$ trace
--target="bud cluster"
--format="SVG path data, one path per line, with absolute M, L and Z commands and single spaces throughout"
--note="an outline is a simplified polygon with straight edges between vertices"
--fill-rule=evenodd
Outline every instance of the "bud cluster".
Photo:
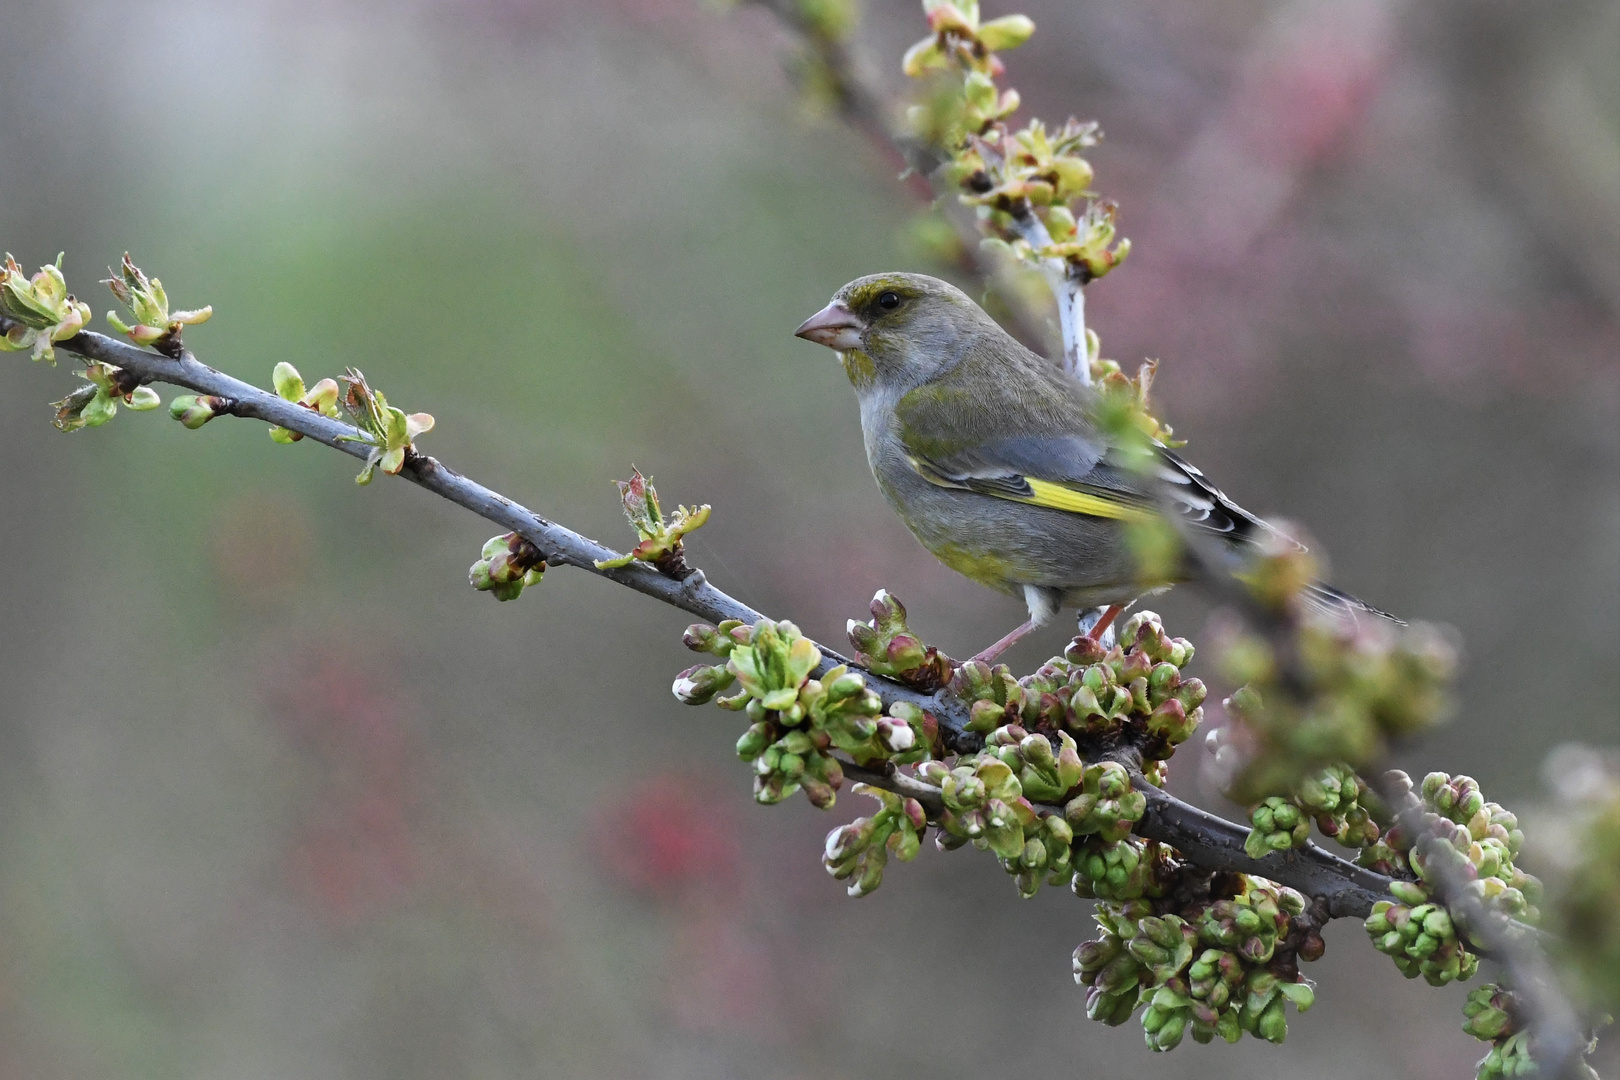
M 91 362 L 80 374 L 90 383 L 59 401 L 51 403 L 57 411 L 52 424 L 63 432 L 97 427 L 111 420 L 117 412 L 120 403 L 134 411 L 146 411 L 161 406 L 159 394 L 149 386 L 141 385 L 135 376 L 118 366 L 103 362 Z
M 1434 986 L 1473 976 L 1478 960 L 1461 942 L 1449 911 L 1434 900 L 1438 875 L 1447 871 L 1466 880 L 1468 892 L 1507 915 L 1537 920 L 1542 883 L 1513 864 L 1524 838 L 1514 814 L 1484 798 L 1473 778 L 1436 772 L 1427 775 L 1417 793 L 1423 810 L 1420 829 L 1412 836 L 1405 823 L 1397 822 L 1375 843 L 1363 849 L 1359 862 L 1398 875 L 1416 873 L 1417 882 L 1398 878 L 1390 887 L 1397 902 L 1379 901 L 1364 924 L 1377 949 L 1390 955 L 1408 979 L 1421 975 Z M 1405 773 L 1390 774 L 1397 793 L 1404 798 L 1412 794 L 1412 783 Z
M 993 755 L 1010 769 L 1018 780 L 1021 795 L 1033 801 L 1051 804 L 1061 803 L 1067 795 L 1089 772 L 1079 756 L 1077 744 L 1067 733 L 1059 732 L 1057 748 L 1046 735 L 1028 732 L 1018 725 L 1006 725 L 995 730 L 985 740 L 986 753 Z M 1125 778 L 1125 789 L 1129 791 L 1129 780 Z
M 879 590 L 874 596 L 869 609 L 872 617 L 869 622 L 849 621 L 847 625 L 848 638 L 856 652 L 855 663 L 875 674 L 896 679 L 925 692 L 937 690 L 951 679 L 955 669 L 951 661 L 932 646 L 926 646 L 907 624 L 905 607 L 885 590 Z
M 1532 1056 L 1528 1030 L 1522 1030 L 1493 1041 L 1492 1049 L 1476 1065 L 1476 1080 L 1504 1080 L 1517 1077 L 1539 1077 L 1542 1071 Z M 1579 1066 L 1594 1080 L 1598 1080 L 1596 1073 L 1582 1062 Z
M 934 760 L 920 765 L 916 778 L 940 790 L 944 808 L 937 821 L 936 845 L 945 851 L 967 844 L 992 852 L 1026 898 L 1034 895 L 1043 883 L 1060 884 L 1071 878 L 1073 831 L 1060 814 L 1038 810 L 1024 792 L 1023 776 L 1038 790 L 1062 790 L 1078 782 L 1082 769 L 1073 740 L 1063 735 L 1061 749 L 1054 753 L 1049 739 L 1010 726 L 995 733 L 983 753 L 959 759 L 954 769 Z
M 1383 620 L 1345 620 L 1301 612 L 1297 624 L 1295 679 L 1303 688 L 1286 689 L 1277 682 L 1283 675 L 1269 642 L 1256 634 L 1230 634 L 1219 659 L 1229 680 L 1243 687 L 1224 701 L 1231 723 L 1210 739 L 1218 770 L 1231 797 L 1246 803 L 1295 790 L 1305 778 L 1328 766 L 1365 767 L 1383 754 L 1388 739 L 1409 735 L 1440 720 L 1447 707 L 1445 688 L 1455 667 L 1455 653 L 1437 629 L 1421 625 L 1398 626 Z M 1299 590 L 1316 575 L 1307 555 L 1296 549 L 1283 552 L 1284 537 L 1270 554 L 1261 556 L 1250 584 L 1260 594 L 1287 606 L 1301 604 Z
M 1136 377 L 1128 376 L 1117 361 L 1100 358 L 1100 342 L 1094 331 L 1087 329 L 1087 345 L 1091 380 L 1097 391 L 1096 417 L 1099 425 L 1119 442 L 1121 453 L 1139 455 L 1138 464 L 1150 467 L 1156 454 L 1152 443 L 1157 442 L 1173 448 L 1185 445 L 1185 440 L 1176 440 L 1172 427 L 1153 417 L 1149 400 L 1158 365 L 1157 360 L 1147 360 L 1139 365 Z
M 1462 1029 L 1471 1036 L 1484 1041 L 1500 1042 L 1519 1030 L 1516 1001 L 1511 991 L 1499 984 L 1489 983 L 1473 989 L 1469 994 L 1463 1008 L 1465 1019 Z
M 273 370 L 272 381 L 275 392 L 282 398 L 333 419 L 340 415 L 339 404 L 340 390 L 336 380 L 323 377 L 314 387 L 306 389 L 302 376 L 293 364 L 284 361 L 276 364 Z M 304 438 L 301 433 L 279 426 L 272 426 L 268 432 L 271 440 L 280 444 L 292 444 Z M 187 427 L 197 427 L 206 422 L 206 418 L 193 424 L 187 423 Z M 177 414 L 176 418 L 186 422 L 183 416 Z M 177 406 L 171 402 L 171 414 Z
M 1218 1036 L 1233 1043 L 1245 1032 L 1272 1042 L 1283 1042 L 1287 1027 L 1282 1005 L 1290 1001 L 1303 1012 L 1315 1001 L 1312 987 L 1278 951 L 1279 942 L 1288 936 L 1292 920 L 1306 910 L 1302 895 L 1260 879 L 1237 875 L 1234 895 L 1168 913 L 1155 914 L 1156 905 L 1146 900 L 1099 904 L 1095 918 L 1104 933 L 1077 948 L 1073 959 L 1076 981 L 1088 986 L 1087 1011 L 1090 1018 L 1118 1026 L 1140 1005 L 1146 1004 L 1142 1019 L 1146 1043 L 1152 1050 L 1165 1051 L 1177 1046 L 1189 1031 L 1197 1042 L 1206 1043 Z M 1303 947 L 1293 955 L 1306 956 Z
M 127 251 L 118 270 L 109 269 L 110 278 L 104 280 L 117 299 L 133 313 L 134 324 L 127 324 L 114 312 L 107 312 L 108 323 L 139 345 L 150 346 L 165 355 L 177 357 L 182 353 L 181 333 L 184 326 L 205 323 L 212 315 L 211 305 L 199 309 L 170 312 L 165 290 L 157 278 L 149 278 L 133 263 Z
M 941 790 L 945 810 L 938 819 L 937 845 L 946 850 L 969 842 L 996 855 L 1025 898 L 1034 895 L 1042 883 L 1071 886 L 1082 897 L 1124 899 L 1160 893 L 1170 865 L 1168 848 L 1131 836 L 1131 828 L 1145 813 L 1146 797 L 1134 789 L 1125 766 L 1109 760 L 1086 764 L 1080 756 L 1077 741 L 1065 730 L 1049 735 L 1008 723 L 988 734 L 983 752 L 959 758 L 953 768 L 937 761 L 922 764 L 916 778 Z
M 1146 796 L 1133 788 L 1130 777 L 1123 765 L 1113 761 L 1104 761 L 1085 767 L 1081 792 L 1064 806 L 1065 817 L 1077 835 L 1095 835 L 1103 843 L 1114 843 L 1125 839 L 1146 811 Z
M 648 479 L 635 469 L 629 481 L 615 481 L 628 520 L 638 537 L 638 544 L 625 556 L 595 562 L 598 569 L 622 568 L 634 562 L 648 562 L 670 576 L 684 578 L 692 573 L 685 564 L 682 538 L 707 522 L 712 508 L 707 504 L 692 508 L 679 505 L 667 522 L 663 516 L 656 490 Z
M 1513 863 L 1525 840 L 1515 814 L 1484 798 L 1476 781 L 1467 776 L 1432 772 L 1425 777 L 1419 790 L 1425 809 L 1424 830 L 1434 842 L 1416 844 L 1408 853 L 1408 861 L 1422 882 L 1432 882 L 1442 859 L 1459 867 L 1470 880 L 1469 889 L 1484 900 L 1490 901 L 1509 915 L 1539 921 L 1540 881 L 1516 867 Z
M 1310 820 L 1294 802 L 1279 796 L 1270 796 L 1250 810 L 1251 831 L 1245 841 L 1245 851 L 1252 858 L 1261 858 L 1273 851 L 1302 848 L 1308 840 Z
M 916 858 L 927 823 L 923 807 L 917 800 L 864 784 L 856 784 L 851 790 L 856 794 L 869 796 L 881 802 L 881 808 L 871 818 L 860 818 L 829 833 L 823 856 L 823 864 L 831 875 L 838 880 L 850 880 L 847 891 L 853 898 L 867 895 L 881 884 L 883 869 L 891 852 L 903 863 Z
M 1365 782 L 1347 765 L 1334 764 L 1302 778 L 1293 792 L 1286 796 L 1269 796 L 1250 809 L 1251 832 L 1245 843 L 1246 852 L 1253 858 L 1260 858 L 1273 851 L 1302 848 L 1308 840 L 1310 822 L 1314 820 L 1323 834 L 1349 847 L 1364 849 L 1377 842 L 1381 834 L 1380 829 L 1360 800 L 1367 790 Z
M 1542 890 L 1541 881 L 1514 865 L 1524 840 L 1516 815 L 1485 798 L 1472 777 L 1433 772 L 1425 777 L 1417 792 L 1423 810 L 1421 830 L 1414 837 L 1401 822 L 1393 825 L 1378 843 L 1363 849 L 1361 860 L 1364 865 L 1388 866 L 1395 875 L 1416 874 L 1420 886 L 1431 890 L 1439 870 L 1448 863 L 1469 882 L 1467 889 L 1480 899 L 1494 904 L 1506 915 L 1537 921 Z M 1405 773 L 1393 772 L 1389 775 L 1399 792 L 1410 793 L 1413 785 Z
M 994 854 L 1027 898 L 1044 884 L 1068 884 L 1082 897 L 1122 900 L 1163 894 L 1180 864 L 1168 847 L 1130 835 L 1147 806 L 1125 766 L 1114 760 L 1083 761 L 1081 743 L 1106 751 L 1129 739 L 1147 759 L 1150 772 L 1162 781 L 1162 762 L 1201 720 L 1202 682 L 1181 678 L 1180 667 L 1193 656 L 1190 643 L 1166 636 L 1157 615 L 1142 612 L 1123 627 L 1127 647 L 1105 648 L 1083 637 L 1034 675 L 1018 681 L 1005 666 L 969 662 L 956 667 L 909 631 L 901 603 L 879 592 L 868 624 L 851 623 L 851 638 L 870 667 L 920 685 L 936 685 L 949 673 L 948 692 L 970 703 L 970 728 L 986 734 L 983 750 L 946 763 L 936 760 L 937 724 L 926 712 L 897 702 L 886 716 L 858 673 L 835 668 L 819 680 L 808 677 L 820 660 L 819 650 L 784 624 L 693 626 L 686 636 L 688 647 L 726 658 L 726 665 L 698 665 L 680 674 L 673 691 L 683 702 L 704 703 L 741 681 L 743 691 L 718 703 L 747 710 L 755 724 L 738 744 L 739 754 L 756 765 L 756 798 L 771 803 L 802 787 L 816 805 L 830 805 L 840 777 L 834 748 L 863 764 L 878 760 L 902 764 L 920 762 L 915 779 L 939 791 L 936 844 L 944 850 L 972 844 Z M 847 851 L 837 867 L 852 868 Z
M 491 538 L 483 547 L 480 559 L 469 568 L 469 581 L 476 590 L 487 591 L 499 601 L 515 600 L 525 588 L 539 583 L 547 567 L 544 556 L 534 544 L 515 531 Z
M 1102 931 L 1097 939 L 1080 944 L 1073 953 L 1073 969 L 1076 982 L 1087 987 L 1086 1007 L 1088 1018 L 1116 1027 L 1131 1019 L 1144 994 L 1168 981 L 1191 961 L 1196 947 L 1196 931 L 1178 916 L 1153 917 L 1151 904 L 1142 899 L 1127 903 L 1100 903 L 1092 916 Z
M 1524 1025 L 1516 995 L 1506 986 L 1494 983 L 1483 985 L 1471 991 L 1463 1007 L 1464 1017 L 1463 1030 L 1477 1039 L 1491 1043 L 1491 1049 L 1476 1065 L 1476 1080 L 1501 1080 L 1512 1077 L 1532 1077 L 1541 1075 L 1539 1064 L 1533 1057 L 1532 1032 Z M 1599 1080 L 1597 1073 L 1584 1061 L 1571 1063 L 1572 1075 L 1587 1080 Z M 1595 1040 L 1586 1047 L 1588 1053 L 1595 1048 Z
M 1077 845 L 1071 887 L 1078 897 L 1114 901 L 1163 897 L 1182 866 L 1171 849 L 1157 841 L 1131 836 L 1115 841 L 1108 841 L 1092 835 Z
M 47 264 L 31 277 L 25 276 L 12 256 L 8 253 L 0 272 L 0 315 L 12 322 L 0 336 L 0 351 L 29 351 L 33 361 L 55 362 L 54 343 L 75 336 L 91 319 L 89 307 L 68 292 L 61 269 L 62 255 L 52 264 Z
M 377 468 L 390 475 L 396 475 L 402 470 L 408 455 L 414 452 L 414 439 L 432 429 L 436 421 L 427 413 L 407 414 L 388 403 L 383 393 L 370 388 L 361 372 L 350 367 L 343 380 L 349 385 L 342 399 L 343 407 L 357 427 L 364 433 L 362 438 L 339 437 L 366 443 L 372 448 L 355 483 L 362 485 L 370 484 Z
M 724 665 L 697 665 L 679 674 L 671 690 L 685 704 L 704 704 L 737 683 L 739 692 L 716 702 L 725 708 L 745 712 L 753 724 L 736 743 L 739 757 L 755 766 L 755 800 L 767 804 L 780 802 L 802 788 L 815 806 L 830 808 L 843 779 L 842 768 L 830 752 L 837 749 L 859 764 L 919 761 L 928 756 L 938 736 L 935 718 L 916 707 L 896 702 L 885 716 L 881 699 L 866 686 L 864 676 L 841 665 L 828 670 L 820 679 L 810 677 L 821 661 L 821 651 L 791 623 L 764 620 L 752 627 L 731 619 L 715 627 L 694 623 L 683 637 L 688 648 L 725 659 Z
M 1181 668 L 1192 659 L 1193 646 L 1184 639 L 1168 637 L 1157 614 L 1146 611 L 1135 614 L 1119 632 L 1119 644 L 1107 649 L 1089 637 L 1074 638 L 1061 658 L 1054 658 L 1030 676 L 1015 681 L 1004 665 L 991 668 L 975 660 L 961 664 L 948 691 L 971 706 L 970 730 L 987 731 L 1003 723 L 1016 722 L 1029 730 L 1062 731 L 1092 745 L 1113 745 L 1124 739 L 1138 748 L 1148 763 L 1165 760 L 1200 724 L 1206 689 L 1201 680 L 1182 677 Z
M 1431 985 L 1440 986 L 1456 980 L 1466 981 L 1477 972 L 1478 958 L 1460 943 L 1453 921 L 1444 907 L 1427 900 L 1428 891 L 1411 882 L 1396 879 L 1390 887 L 1398 902 L 1378 901 L 1364 923 L 1376 949 L 1393 957 L 1398 969 L 1408 978 L 1423 976 Z
M 1061 261 L 1082 284 L 1106 274 L 1128 255 L 1128 240 L 1116 240 L 1114 204 L 1090 201 L 1077 216 L 1071 205 L 1092 195 L 1093 168 L 1082 154 L 1099 141 L 1097 125 L 1072 119 L 1053 131 L 1038 119 L 1015 131 L 1005 121 L 1021 106 L 1018 91 L 996 85 L 1005 68 L 996 52 L 1021 46 L 1034 33 L 1034 23 L 1023 15 L 1011 15 L 981 23 L 977 0 L 923 0 L 930 35 L 912 46 L 901 61 L 905 75 L 929 81 L 924 97 L 906 113 L 910 136 L 948 156 L 942 175 L 961 189 L 961 201 L 975 208 L 992 244 L 1016 260 L 1050 259 Z
M 1368 791 L 1368 786 L 1349 765 L 1334 764 L 1304 778 L 1294 792 L 1293 799 L 1305 812 L 1311 815 L 1322 833 L 1347 847 L 1364 848 L 1377 841 L 1380 835 L 1380 828 L 1361 801 Z

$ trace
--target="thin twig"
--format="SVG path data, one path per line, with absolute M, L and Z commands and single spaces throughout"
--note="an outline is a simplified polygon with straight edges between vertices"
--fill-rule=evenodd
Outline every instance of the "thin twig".
M 1408 835 L 1415 837 L 1414 851 L 1425 857 L 1429 883 L 1471 948 L 1500 963 L 1525 1014 L 1533 1040 L 1532 1052 L 1541 1075 L 1551 1080 L 1579 1080 L 1587 1075 L 1582 1065 L 1587 1040 L 1580 1015 L 1563 990 L 1538 941 L 1539 934 L 1503 914 L 1469 889 L 1470 878 L 1458 860 L 1436 850 L 1442 845 L 1449 846 L 1428 823 L 1424 807 L 1416 793 L 1384 771 L 1375 779 L 1375 790 L 1396 815 L 1397 822 Z

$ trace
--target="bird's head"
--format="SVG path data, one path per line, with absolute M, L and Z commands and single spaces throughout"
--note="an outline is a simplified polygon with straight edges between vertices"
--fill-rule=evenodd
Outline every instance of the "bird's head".
M 872 386 L 918 385 L 953 364 L 982 333 L 1005 333 L 969 296 L 947 282 L 921 274 L 885 273 L 858 278 L 839 289 L 829 304 L 797 328 L 795 335 L 836 350 L 850 379 L 859 391 Z

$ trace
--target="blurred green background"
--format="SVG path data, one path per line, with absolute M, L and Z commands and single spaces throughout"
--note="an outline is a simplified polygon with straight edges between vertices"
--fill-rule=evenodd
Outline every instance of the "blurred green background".
M 0 360 L 0 1077 L 959 1077 L 1014 1076 L 1464 1077 L 1483 1049 L 1459 1031 L 1461 991 L 1405 983 L 1354 924 L 1332 927 L 1316 1007 L 1282 1045 L 1192 1046 L 1150 1057 L 1137 1030 L 1086 1022 L 1068 953 L 1091 934 L 1087 903 L 1051 889 L 1024 903 L 987 857 L 929 851 L 857 903 L 817 865 L 821 836 L 865 802 L 756 808 L 732 752 L 736 718 L 671 700 L 684 617 L 582 573 L 559 570 L 515 605 L 467 589 L 464 570 L 493 528 L 400 482 L 356 489 L 352 460 L 224 420 L 194 434 L 153 413 L 65 439 L 47 421 L 72 372 Z M 933 565 L 883 506 L 866 471 L 852 398 L 829 354 L 789 335 L 845 279 L 886 268 L 924 269 L 899 238 L 913 207 L 890 160 L 854 134 L 805 114 L 778 64 L 791 42 L 761 10 L 719 13 L 686 0 L 374 2 L 7 0 L 0 44 L 0 243 L 31 268 L 65 250 L 69 284 L 103 312 L 102 267 L 129 249 L 182 306 L 214 304 L 216 319 L 186 336 L 204 360 L 263 385 L 282 358 L 312 379 L 358 365 L 398 404 L 437 415 L 426 449 L 540 512 L 615 545 L 627 537 L 609 481 L 640 465 L 669 500 L 716 505 L 691 554 L 719 586 L 833 644 L 880 585 L 906 600 L 918 628 L 951 653 L 981 647 L 1021 617 L 1018 607 Z M 1331 554 L 1337 583 L 1391 610 L 1457 626 L 1469 657 L 1457 721 L 1410 752 L 1411 768 L 1473 772 L 1493 798 L 1523 807 L 1542 797 L 1539 763 L 1561 741 L 1620 742 L 1620 333 L 1620 6 L 1611 0 L 1404 3 L 1400 0 L 1046 0 L 1021 6 L 1041 28 L 1008 71 L 1035 115 L 1097 117 L 1110 135 L 1092 159 L 1136 246 L 1129 265 L 1088 294 L 1106 356 L 1163 359 L 1158 399 L 1195 460 L 1247 507 L 1301 521 Z M 890 84 L 921 19 L 911 0 L 868 0 L 861 54 Z M 1155 602 L 1176 631 L 1198 638 L 1209 612 L 1189 591 Z M 1173 787 L 1215 807 L 1189 749 Z M 1027 669 L 1062 644 L 1059 626 L 1014 654 Z

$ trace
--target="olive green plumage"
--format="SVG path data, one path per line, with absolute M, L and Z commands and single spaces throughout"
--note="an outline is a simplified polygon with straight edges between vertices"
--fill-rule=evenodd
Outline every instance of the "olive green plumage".
M 859 278 L 840 289 L 829 305 L 799 328 L 798 335 L 836 349 L 859 401 L 866 454 L 880 491 L 921 543 L 945 564 L 984 585 L 1026 599 L 1035 625 L 1045 621 L 1061 606 L 1093 607 L 1124 603 L 1189 576 L 1190 565 L 1172 565 L 1146 575 L 1130 547 L 1130 523 L 1153 518 L 1168 497 L 1189 523 L 1220 536 L 1235 554 L 1268 528 L 1228 499 L 1172 452 L 1156 445 L 1151 479 L 1126 466 L 1094 418 L 1095 396 L 1089 388 L 1017 342 L 964 293 L 946 282 L 922 275 L 890 273 Z M 1323 585 L 1317 598 L 1341 606 L 1373 610 Z

